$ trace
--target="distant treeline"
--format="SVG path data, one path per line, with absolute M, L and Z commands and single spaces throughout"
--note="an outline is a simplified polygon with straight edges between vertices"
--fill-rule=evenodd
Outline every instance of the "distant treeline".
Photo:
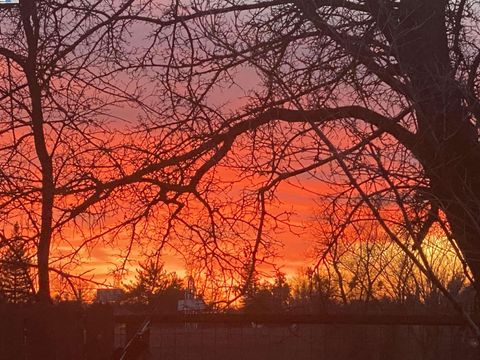
M 410 273 L 409 281 L 396 284 L 400 290 L 394 297 L 381 286 L 371 286 L 369 292 L 357 290 L 365 287 L 364 281 L 366 277 L 359 276 L 351 278 L 348 282 L 344 281 L 343 286 L 335 277 L 307 268 L 304 272 L 290 278 L 278 271 L 272 280 L 255 275 L 245 287 L 236 302 L 228 303 L 217 303 L 205 297 L 208 312 L 233 312 L 258 314 L 273 313 L 346 313 L 430 314 L 453 312 L 453 305 L 434 286 L 416 273 Z M 148 309 L 157 313 L 176 313 L 178 301 L 183 300 L 186 296 L 202 298 L 204 294 L 194 289 L 187 289 L 183 281 L 173 272 L 167 272 L 162 265 L 158 266 L 151 261 L 141 265 L 134 281 L 125 286 L 123 296 L 116 302 L 132 310 L 142 311 Z M 467 311 L 475 311 L 475 291 L 464 283 L 463 277 L 457 272 L 446 285 L 456 301 L 460 303 Z
M 348 249 L 332 248 L 326 262 L 317 268 L 307 268 L 291 277 L 278 270 L 273 277 L 267 278 L 255 272 L 250 276 L 245 275 L 244 288 L 231 289 L 236 301 L 226 302 L 217 301 L 225 294 L 213 294 L 206 291 L 201 278 L 197 279 L 200 285 L 198 289 L 187 289 L 185 282 L 174 272 L 168 272 L 162 263 L 148 259 L 139 265 L 135 279 L 131 282 L 123 285 L 123 296 L 117 299 L 118 303 L 134 308 L 142 309 L 146 307 L 155 308 L 155 312 L 176 313 L 178 301 L 184 299 L 186 295 L 202 299 L 208 304 L 208 311 L 237 311 L 251 313 L 272 313 L 291 312 L 295 313 L 350 312 L 394 312 L 425 313 L 450 311 L 452 306 L 429 278 L 417 271 L 413 263 L 404 254 L 389 243 L 381 242 L 360 243 L 349 244 Z M 18 261 L 0 262 L 0 303 L 31 303 L 36 301 L 27 261 L 20 246 L 16 251 Z M 466 278 L 460 265 L 450 258 L 448 247 L 437 246 L 430 256 L 442 271 L 440 279 L 454 299 L 468 311 L 473 311 L 475 307 L 475 293 Z M 86 297 L 78 296 L 80 301 L 95 301 L 94 291 L 89 295 L 85 292 Z M 63 301 L 64 297 L 59 296 L 55 302 Z M 4 253 L 4 260 L 12 253 Z

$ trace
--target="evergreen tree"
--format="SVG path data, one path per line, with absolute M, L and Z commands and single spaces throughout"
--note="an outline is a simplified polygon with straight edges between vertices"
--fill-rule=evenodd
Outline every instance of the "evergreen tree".
M 287 310 L 291 299 L 291 290 L 284 273 L 278 271 L 275 276 L 274 283 L 272 284 L 267 281 L 260 281 L 256 273 L 252 276 L 251 280 L 247 285 L 245 293 L 242 302 L 242 310 L 248 313 L 279 313 Z
M 19 225 L 15 223 L 13 235 L 7 242 L 5 248 L 0 254 L 0 297 L 5 301 L 9 303 L 27 303 L 33 301 L 34 291 L 33 283 L 30 271 L 30 260 L 27 252 L 26 241 L 21 235 Z
M 276 272 L 274 284 L 271 287 L 271 292 L 273 297 L 274 303 L 274 307 L 280 311 L 287 309 L 290 304 L 292 296 L 291 295 L 291 287 L 286 278 L 286 274 L 280 271 Z
M 148 259 L 145 263 L 140 263 L 134 282 L 125 286 L 126 290 L 126 303 L 148 304 L 166 308 L 170 311 L 176 311 L 177 301 L 184 297 L 184 290 L 182 281 L 175 272 L 167 272 L 164 268 L 163 264 L 152 259 Z

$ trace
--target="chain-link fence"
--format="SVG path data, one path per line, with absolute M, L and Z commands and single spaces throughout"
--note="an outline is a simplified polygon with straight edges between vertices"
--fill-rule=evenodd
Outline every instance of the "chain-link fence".
M 293 315 L 281 314 L 259 315 L 236 314 L 158 315 L 137 315 L 123 311 L 122 317 L 110 306 L 84 306 L 80 304 L 64 304 L 53 306 L 0 306 L 0 360 L 111 360 L 123 352 L 124 347 L 148 320 L 149 325 L 137 349 L 141 356 L 127 358 L 131 360 L 263 360 L 275 359 L 310 360 L 314 359 L 329 360 L 457 360 L 480 359 L 475 339 L 459 318 L 454 316 L 425 316 L 313 315 Z
M 142 358 L 150 360 L 261 360 L 276 359 L 311 360 L 315 359 L 330 360 L 364 359 L 369 360 L 422 360 L 441 360 L 478 359 L 478 352 L 475 341 L 468 329 L 455 323 L 442 323 L 442 318 L 428 318 L 434 322 L 419 325 L 414 323 L 415 318 L 407 318 L 410 324 L 395 324 L 395 318 L 390 318 L 387 324 L 380 322 L 381 318 L 364 321 L 357 316 L 340 318 L 342 323 L 334 324 L 335 319 L 316 324 L 314 317 L 307 322 L 302 322 L 303 317 L 294 322 L 295 318 L 278 316 L 276 322 L 274 316 L 253 321 L 256 317 L 246 316 L 242 322 L 242 317 L 221 317 L 213 315 L 199 318 L 188 317 L 182 322 L 180 317 L 173 317 L 154 320 L 150 326 L 148 341 L 148 353 Z M 127 325 L 123 322 L 117 325 L 116 336 L 117 346 L 121 346 L 133 334 L 134 324 Z M 418 318 L 419 322 L 426 318 Z

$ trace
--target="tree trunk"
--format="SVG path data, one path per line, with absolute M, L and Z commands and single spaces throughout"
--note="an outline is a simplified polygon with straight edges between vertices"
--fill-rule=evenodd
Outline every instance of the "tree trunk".
M 50 302 L 49 259 L 52 230 L 54 195 L 54 190 L 53 169 L 52 160 L 47 148 L 44 130 L 44 121 L 42 105 L 42 96 L 38 71 L 37 66 L 37 57 L 39 33 L 39 27 L 35 4 L 35 0 L 25 0 L 21 2 L 20 11 L 28 48 L 28 55 L 24 67 L 30 95 L 31 105 L 31 117 L 32 129 L 36 153 L 40 164 L 42 178 L 41 201 L 41 223 L 37 251 L 38 279 L 38 288 L 37 299 L 41 302 Z
M 408 76 L 410 83 L 410 99 L 416 114 L 418 126 L 418 148 L 414 150 L 424 168 L 426 175 L 430 180 L 431 194 L 445 213 L 453 235 L 469 266 L 475 279 L 480 279 L 480 150 L 477 131 L 470 121 L 471 115 L 464 105 L 463 96 L 450 63 L 445 14 L 446 2 L 426 0 L 405 0 L 400 3 L 395 24 L 384 19 L 386 36 L 389 40 L 401 68 Z
M 435 168 L 431 166 L 430 175 L 433 195 L 437 198 L 440 205 L 445 213 L 453 235 L 469 266 L 476 284 L 475 285 L 476 290 L 480 292 L 480 287 L 477 282 L 480 278 L 480 222 L 480 158 L 478 155 L 478 144 L 476 148 L 471 150 L 471 154 L 466 154 L 462 157 L 457 153 L 451 153 L 449 157 L 445 156 L 446 160 L 444 164 Z M 475 156 L 479 159 L 476 166 L 471 163 L 471 158 Z

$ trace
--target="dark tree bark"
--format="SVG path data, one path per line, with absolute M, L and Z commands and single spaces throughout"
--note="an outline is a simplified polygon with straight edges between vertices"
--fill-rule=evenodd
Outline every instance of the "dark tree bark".
M 40 31 L 35 1 L 31 0 L 21 1 L 20 13 L 28 47 L 27 56 L 25 60 L 24 69 L 29 89 L 31 106 L 30 110 L 34 142 L 36 152 L 40 165 L 42 182 L 41 197 L 41 224 L 37 248 L 38 276 L 38 290 L 37 297 L 40 302 L 50 302 L 49 262 L 50 252 L 50 247 L 52 236 L 52 228 L 54 197 L 55 187 L 53 177 L 53 169 L 52 160 L 47 148 L 44 130 L 44 122 L 42 106 L 42 96 L 37 63 L 39 32 Z
M 410 100 L 414 107 L 418 123 L 417 140 L 417 149 L 411 149 L 418 156 L 430 181 L 433 200 L 438 202 L 448 218 L 452 232 L 475 278 L 480 280 L 480 148 L 477 130 L 470 121 L 469 113 L 464 104 L 465 100 L 452 68 L 448 45 L 445 8 L 447 2 L 423 0 L 424 1 L 401 1 L 398 9 L 382 13 L 382 7 L 377 7 L 381 26 L 399 62 L 400 67 L 410 79 Z

